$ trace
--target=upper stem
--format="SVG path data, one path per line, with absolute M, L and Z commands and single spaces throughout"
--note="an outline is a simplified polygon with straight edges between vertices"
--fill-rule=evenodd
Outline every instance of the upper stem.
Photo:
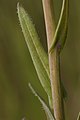
M 49 49 L 51 44 L 55 31 L 55 26 L 54 13 L 53 6 L 53 2 L 52 1 L 54 0 L 42 0 L 44 13 L 45 21 L 46 31 L 47 37 L 48 51 Z
M 60 63 L 59 55 L 57 49 L 58 48 L 55 48 L 53 53 L 50 53 L 49 56 L 49 60 L 50 76 L 51 84 L 52 94 L 52 98 L 53 104 L 52 108 L 54 112 L 55 119 L 58 120 L 64 120 L 64 113 L 63 100 L 61 91 L 61 87 L 60 74 L 59 61 Z M 44 13 L 45 21 L 46 30 L 47 38 L 48 50 L 48 52 L 51 45 L 55 31 L 55 27 L 54 12 L 52 8 L 53 8 L 52 4 L 53 6 L 52 0 L 42 0 Z

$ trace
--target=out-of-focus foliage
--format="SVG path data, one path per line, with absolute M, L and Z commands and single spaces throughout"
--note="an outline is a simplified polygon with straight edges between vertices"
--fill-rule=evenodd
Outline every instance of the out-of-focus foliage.
M 28 118 L 30 120 L 37 120 L 45 119 L 45 117 L 42 110 L 39 102 L 34 97 L 31 93 L 28 87 L 28 82 L 30 82 L 35 86 L 33 87 L 37 86 L 38 91 L 46 98 L 46 96 L 39 82 L 34 68 L 27 48 L 21 31 L 17 16 L 16 9 L 17 2 L 20 2 L 28 12 L 31 16 L 40 37 L 41 37 L 41 41 L 46 51 L 46 41 L 44 25 L 43 14 L 42 9 L 41 0 L 19 0 L 21 1 L 13 0 L 0 0 L 0 120 L 20 120 L 24 117 Z M 66 41 L 66 44 L 61 54 L 61 71 L 62 81 L 63 81 L 68 93 L 68 99 L 65 105 L 67 119 L 76 119 L 77 115 L 80 110 L 80 51 L 79 53 L 80 45 L 80 1 L 74 0 L 70 0 L 69 21 L 69 26 L 68 37 Z M 62 1 L 60 0 L 54 0 L 55 4 L 56 20 L 59 18 L 60 6 Z

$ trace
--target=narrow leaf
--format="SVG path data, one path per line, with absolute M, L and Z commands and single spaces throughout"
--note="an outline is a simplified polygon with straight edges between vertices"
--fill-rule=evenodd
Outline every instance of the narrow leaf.
M 68 5 L 69 1 L 67 0 L 63 0 L 62 7 L 59 20 L 56 28 L 53 40 L 49 51 L 50 51 L 50 52 L 54 50 L 55 47 L 57 47 L 59 51 L 60 52 L 63 47 L 66 40 L 68 27 L 68 8 L 69 10 Z
M 52 100 L 51 89 L 50 78 L 49 65 L 48 61 L 48 57 L 41 44 L 36 31 L 34 26 L 29 16 L 25 11 L 24 8 L 22 8 L 19 4 L 17 5 L 18 15 L 19 19 L 23 34 L 24 34 L 25 40 L 29 50 L 31 57 L 37 73 L 42 86 L 43 86 L 43 87 L 46 92 L 48 96 L 50 107 L 52 107 Z M 65 91 L 65 88 L 64 90 L 63 85 L 62 87 L 63 91 Z
M 29 86 L 34 95 L 37 96 L 37 97 L 41 103 L 46 114 L 48 120 L 55 120 L 55 119 L 49 108 L 39 95 L 38 95 L 36 91 L 35 93 L 35 91 L 31 85 L 30 83 Z
M 77 120 L 80 120 L 80 112 L 79 112 Z
M 31 57 L 37 73 L 40 81 L 42 85 L 48 96 L 50 103 L 50 104 L 52 103 L 51 100 L 52 102 L 51 98 L 52 100 L 51 95 L 52 97 L 51 92 L 51 88 L 49 74 L 49 68 L 48 57 L 46 53 L 41 45 L 41 44 L 36 31 L 34 26 L 29 16 L 25 11 L 24 8 L 23 8 L 18 4 L 17 8 L 18 12 L 18 15 L 19 19 L 23 34 L 24 34 L 25 40 L 27 44 Z

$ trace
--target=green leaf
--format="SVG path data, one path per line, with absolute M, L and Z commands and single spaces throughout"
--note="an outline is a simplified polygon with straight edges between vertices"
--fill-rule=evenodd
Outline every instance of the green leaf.
M 80 120 L 80 112 L 79 112 L 77 120 Z
M 52 107 L 52 97 L 51 90 L 50 75 L 49 68 L 48 57 L 41 44 L 37 33 L 33 24 L 29 16 L 25 11 L 23 7 L 19 6 L 19 4 L 17 5 L 18 15 L 19 19 L 23 34 L 24 34 L 25 40 L 29 50 L 32 60 L 36 70 L 38 76 L 41 83 L 41 84 L 46 92 L 48 96 L 50 107 Z M 62 85 L 63 94 L 65 90 Z
M 67 35 L 68 25 L 68 13 L 69 7 L 68 9 L 69 4 L 68 6 L 69 2 L 68 0 L 63 0 L 62 7 L 59 20 L 56 28 L 53 40 L 50 48 L 49 52 L 53 51 L 56 46 L 59 51 L 59 53 L 62 49 L 65 43 Z
M 41 103 L 46 114 L 48 120 L 55 120 L 55 119 L 49 108 L 43 100 L 37 93 L 36 91 L 35 93 L 35 91 L 31 85 L 30 83 L 29 86 L 34 95 L 37 96 L 37 97 Z
M 42 86 L 43 86 L 43 87 L 47 94 L 49 99 L 50 104 L 52 104 L 51 86 L 50 82 L 49 73 L 50 75 L 49 70 L 49 68 L 48 57 L 41 44 L 36 31 L 34 26 L 29 16 L 25 11 L 24 8 L 23 8 L 18 4 L 17 8 L 18 12 L 18 15 L 19 19 L 23 34 L 24 34 L 25 40 L 27 44 L 31 57 L 37 73 Z

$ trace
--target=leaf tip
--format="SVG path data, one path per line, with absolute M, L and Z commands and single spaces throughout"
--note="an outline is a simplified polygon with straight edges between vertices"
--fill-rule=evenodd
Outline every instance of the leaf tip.
M 17 6 L 17 10 L 18 16 L 19 16 L 24 13 L 24 9 L 20 3 L 18 1 Z
M 18 1 L 17 6 L 17 13 L 19 13 L 20 3 Z
M 31 84 L 29 82 L 28 85 L 34 95 L 37 96 L 35 91 L 34 90 Z
M 17 4 L 17 8 L 19 8 L 19 3 L 20 5 L 19 1 Z

